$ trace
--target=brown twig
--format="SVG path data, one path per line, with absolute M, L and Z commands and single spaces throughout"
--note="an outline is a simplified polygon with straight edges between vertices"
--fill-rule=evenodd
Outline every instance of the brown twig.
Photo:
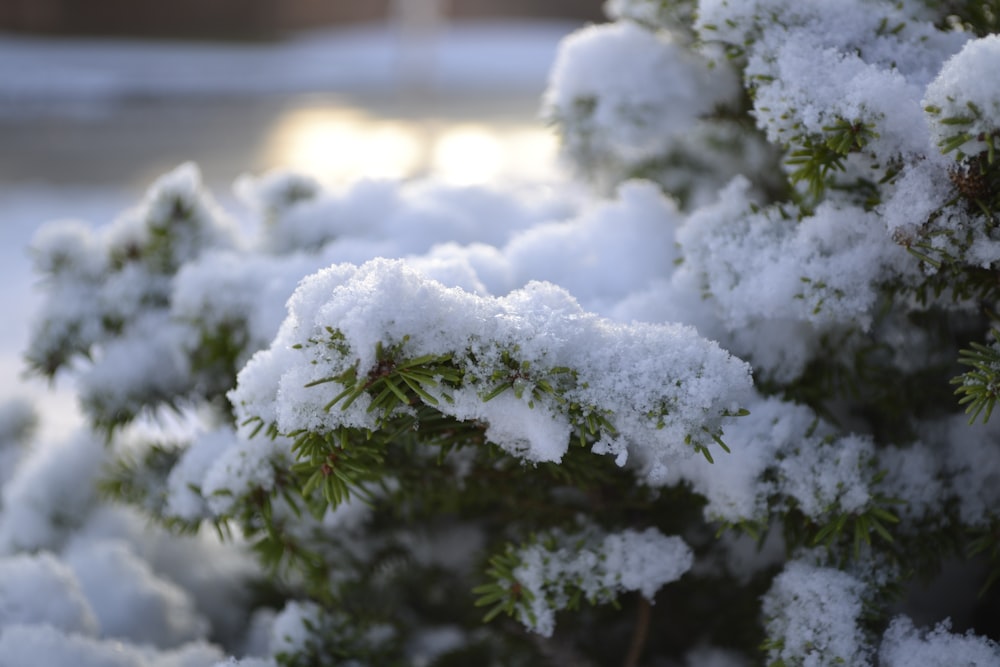
M 640 594 L 638 606 L 636 623 L 630 644 L 629 649 L 622 667 L 637 667 L 647 639 L 651 617 L 651 605 L 648 599 Z

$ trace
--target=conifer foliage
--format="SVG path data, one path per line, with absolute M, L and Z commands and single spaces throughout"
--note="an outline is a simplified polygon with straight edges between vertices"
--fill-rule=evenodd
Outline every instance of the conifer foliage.
M 196 167 L 187 164 L 156 181 L 142 204 L 99 232 L 75 223 L 48 226 L 34 243 L 47 297 L 26 358 L 37 374 L 74 374 L 84 409 L 103 447 L 85 449 L 106 463 L 97 477 L 106 498 L 131 505 L 176 533 L 219 534 L 219 553 L 252 551 L 256 564 L 236 605 L 253 631 L 211 634 L 241 665 L 686 665 L 690 667 L 1000 665 L 1000 627 L 988 621 L 1000 576 L 1000 314 L 1000 44 L 997 3 L 865 0 L 608 0 L 609 23 L 586 27 L 563 41 L 543 103 L 571 165 L 592 190 L 455 188 L 433 183 L 361 182 L 335 193 L 301 175 L 279 173 L 241 180 L 237 190 L 258 215 L 256 230 L 234 226 L 204 190 Z M 52 528 L 25 542 L 14 505 L 30 497 L 30 487 L 4 471 L 0 527 L 0 591 L 29 553 L 60 550 L 83 519 L 42 512 L 30 519 Z M 965 570 L 952 601 L 922 611 L 915 593 L 959 562 Z M 135 434 L 136 421 L 154 421 L 172 410 L 198 424 L 188 436 Z M 80 620 L 62 625 L 63 642 L 101 641 L 81 601 Z M 41 637 L 23 617 L 14 634 L 0 612 L 0 659 L 14 642 Z M 62 562 L 48 555 L 31 570 L 65 578 Z M 216 664 L 219 650 L 202 649 L 182 664 Z

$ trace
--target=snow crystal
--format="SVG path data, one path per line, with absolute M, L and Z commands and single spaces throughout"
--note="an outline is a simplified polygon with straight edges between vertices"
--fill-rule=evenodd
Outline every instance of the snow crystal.
M 693 554 L 690 549 L 680 538 L 663 536 L 652 528 L 642 532 L 628 531 L 608 535 L 601 544 L 602 566 L 605 570 L 599 584 L 605 588 L 619 587 L 625 590 L 635 590 L 651 601 L 657 590 L 665 584 L 677 579 L 692 566 Z
M 879 283 L 898 272 L 897 267 L 910 261 L 905 251 L 890 240 L 875 214 L 856 207 L 823 202 L 813 213 L 799 220 L 779 207 L 753 212 L 752 204 L 745 198 L 749 185 L 745 179 L 737 179 L 721 194 L 719 204 L 698 210 L 677 233 L 682 252 L 692 269 L 700 272 L 728 327 L 735 330 L 754 320 L 783 319 L 806 321 L 820 326 L 851 322 L 866 329 L 871 324 Z M 772 341 L 778 347 L 785 341 Z
M 819 438 L 803 443 L 807 433 L 815 423 L 816 416 L 805 407 L 792 405 L 771 397 L 747 405 L 750 414 L 734 422 L 726 431 L 726 441 L 732 452 L 716 456 L 714 465 L 707 465 L 706 461 L 696 458 L 678 462 L 670 475 L 671 483 L 687 481 L 694 491 L 708 499 L 703 513 L 708 520 L 735 522 L 766 520 L 769 512 L 768 498 L 780 490 L 778 481 L 769 479 L 764 473 L 775 466 L 777 454 L 801 446 L 809 449 Z
M 877 209 L 888 231 L 896 234 L 900 241 L 914 240 L 918 228 L 928 221 L 954 197 L 953 188 L 947 174 L 947 164 L 933 153 L 928 157 L 907 168 L 893 183 L 893 187 L 889 189 L 887 196 Z
M 961 144 L 961 151 L 966 154 L 973 155 L 985 149 L 985 142 L 976 139 L 981 135 L 996 135 L 1000 129 L 1000 124 L 996 120 L 1000 114 L 1000 87 L 997 83 L 995 74 L 1000 61 L 1000 35 L 991 35 L 968 41 L 959 53 L 950 58 L 944 65 L 937 77 L 927 88 L 923 103 L 931 119 L 931 138 L 939 145 L 960 134 L 968 135 L 968 140 Z M 959 119 L 967 122 L 955 124 Z
M 547 637 L 552 635 L 555 625 L 555 612 L 565 607 L 570 599 L 566 587 L 580 587 L 586 599 L 592 602 L 607 602 L 623 591 L 635 590 L 651 601 L 661 586 L 680 578 L 693 564 L 693 552 L 681 538 L 663 535 L 653 528 L 641 532 L 630 530 L 611 534 L 579 544 L 579 536 L 553 534 L 554 540 L 567 542 L 553 550 L 543 542 L 530 545 L 517 551 L 521 564 L 512 572 L 516 582 L 534 595 L 527 604 L 530 615 L 522 615 L 521 620 L 532 631 Z
M 514 275 L 514 269 L 502 249 L 482 243 L 475 243 L 463 246 L 455 243 L 442 243 L 434 247 L 425 255 L 407 258 L 407 262 L 415 269 L 449 286 L 455 286 L 482 295 L 494 295 L 506 293 L 519 284 Z M 451 281 L 441 274 L 445 269 L 452 277 Z M 519 237 L 514 234 L 511 244 Z M 453 279 L 460 276 L 460 280 Z
M 804 443 L 782 459 L 778 465 L 783 477 L 782 490 L 796 502 L 798 508 L 807 516 L 818 517 L 833 507 L 844 513 L 855 513 L 865 507 L 871 498 L 870 491 L 871 474 L 863 474 L 869 469 L 874 458 L 874 447 L 870 438 L 858 436 L 845 436 L 826 446 L 817 446 L 813 443 Z
M 896 617 L 884 634 L 879 651 L 879 664 L 885 667 L 951 667 L 959 665 L 963 667 L 990 667 L 1000 664 L 1000 645 L 988 638 L 976 636 L 971 632 L 961 635 L 951 633 L 949 621 L 942 622 L 929 632 L 916 629 L 911 620 L 905 617 Z
M 337 376 L 353 368 L 362 376 L 377 366 L 374 343 L 380 341 L 386 350 L 402 345 L 408 358 L 446 355 L 467 374 L 461 386 L 454 389 L 428 388 L 439 395 L 437 410 L 461 420 L 475 419 L 488 423 L 488 436 L 511 453 L 531 461 L 558 461 L 567 448 L 572 423 L 567 404 L 608 414 L 617 432 L 636 448 L 640 463 L 651 467 L 690 453 L 688 435 L 698 441 L 704 428 L 717 428 L 724 413 L 734 412 L 749 383 L 746 366 L 687 328 L 674 325 L 617 325 L 584 312 L 564 289 L 536 282 L 499 299 L 481 297 L 428 280 L 398 261 L 376 260 L 358 268 L 334 267 L 305 280 L 290 301 L 290 315 L 269 351 L 256 354 L 239 375 L 237 389 L 230 394 L 240 421 L 256 416 L 266 419 L 273 415 L 281 432 L 344 426 L 372 428 L 378 415 L 367 410 L 369 400 L 365 394 L 347 409 L 325 409 L 337 381 L 309 388 L 308 383 Z M 517 374 L 527 391 L 506 392 L 487 402 L 482 399 L 497 385 L 496 373 Z M 542 380 L 555 384 L 566 403 L 537 388 Z M 502 353 L 508 353 L 519 368 L 506 368 Z M 340 339 L 329 339 L 335 329 Z
M 56 364 L 63 364 L 70 354 L 86 349 L 104 336 L 104 328 L 99 318 L 94 315 L 101 313 L 101 300 L 89 284 L 80 281 L 58 280 L 51 285 L 48 300 L 42 303 L 33 321 L 32 334 L 25 355 L 33 364 L 46 373 L 54 373 L 58 368 Z
M 870 141 L 871 150 L 877 155 L 920 154 L 926 146 L 926 127 L 919 102 L 923 90 L 922 86 L 908 82 L 896 68 L 887 68 L 864 61 L 860 56 L 834 48 L 816 49 L 816 35 L 811 31 L 782 34 L 775 51 L 766 50 L 751 57 L 747 69 L 748 78 L 766 78 L 768 82 L 757 87 L 755 98 L 755 113 L 761 126 L 767 131 L 769 140 L 779 145 L 790 143 L 795 136 L 823 135 L 839 120 L 873 125 L 875 135 Z
M 766 523 L 771 512 L 779 509 L 770 504 L 778 497 L 794 502 L 796 508 L 809 517 L 818 518 L 832 512 L 855 513 L 866 507 L 871 500 L 874 473 L 875 449 L 869 438 L 853 435 L 834 437 L 836 431 L 808 408 L 772 398 L 762 398 L 746 404 L 750 414 L 733 422 L 726 430 L 726 442 L 731 451 L 714 457 L 713 466 L 696 458 L 677 462 L 666 477 L 667 483 L 674 484 L 684 481 L 707 500 L 704 510 L 706 520 L 737 524 L 743 522 Z
M 235 504 L 257 489 L 271 492 L 275 486 L 275 470 L 290 463 L 291 454 L 286 441 L 278 443 L 269 439 L 261 438 L 235 442 L 229 446 L 219 448 L 215 457 L 204 474 L 201 487 L 202 496 L 206 499 L 209 508 L 216 516 L 223 516 L 232 511 Z
M 530 405 L 510 392 L 500 395 L 485 403 L 475 392 L 457 392 L 453 395 L 454 403 L 449 406 L 447 411 L 461 421 L 480 421 L 487 424 L 485 435 L 490 441 L 501 445 L 510 453 L 529 461 L 560 461 L 568 449 L 572 432 L 572 425 L 566 416 L 556 413 L 546 405 Z
M 840 570 L 819 567 L 800 561 L 790 561 L 774 580 L 771 588 L 764 598 L 762 610 L 766 618 L 766 626 L 769 638 L 780 643 L 769 651 L 769 659 L 811 667 L 846 665 L 861 667 L 872 664 L 861 625 L 865 583 Z
M 914 190 L 921 176 L 909 176 L 908 170 L 926 171 L 925 159 L 932 136 L 924 113 L 926 86 L 946 59 L 958 51 L 969 36 L 957 30 L 941 31 L 934 24 L 934 17 L 917 3 L 875 3 L 859 0 L 834 3 L 767 0 L 733 3 L 726 0 L 705 0 L 699 4 L 697 28 L 705 41 L 722 41 L 747 53 L 746 84 L 751 89 L 756 120 L 771 142 L 794 150 L 840 136 L 844 123 L 867 128 L 859 144 L 842 157 L 843 175 L 831 170 L 826 180 L 850 186 L 860 180 L 879 182 L 888 174 L 886 164 L 896 159 L 902 192 L 894 194 L 891 181 L 883 186 L 888 228 L 913 227 L 927 221 L 944 178 L 922 193 Z M 869 273 L 864 280 L 878 277 Z
M 810 50 L 814 52 L 835 48 L 847 54 L 857 54 L 865 61 L 886 70 L 896 69 L 908 79 L 924 86 L 934 76 L 941 62 L 960 48 L 969 36 L 957 30 L 942 32 L 931 23 L 935 17 L 920 3 L 874 3 L 867 0 L 844 0 L 836 4 L 815 0 L 806 1 L 796 0 L 699 0 L 695 28 L 706 42 L 718 40 L 758 52 L 774 51 L 795 34 L 811 36 L 813 42 Z M 826 82 L 822 77 L 827 73 L 801 71 L 801 77 Z

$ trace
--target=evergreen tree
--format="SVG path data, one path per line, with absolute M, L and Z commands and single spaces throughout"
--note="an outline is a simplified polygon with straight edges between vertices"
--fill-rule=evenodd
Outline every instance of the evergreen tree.
M 364 182 L 334 194 L 302 175 L 274 174 L 239 184 L 261 223 L 254 235 L 227 222 L 188 164 L 158 180 L 141 206 L 98 233 L 71 224 L 46 228 L 35 245 L 48 296 L 27 357 L 37 373 L 74 373 L 86 414 L 116 458 L 101 482 L 104 491 L 182 533 L 214 526 L 225 540 L 250 544 L 265 572 L 246 610 L 277 610 L 263 664 L 588 665 L 1000 665 L 999 628 L 990 621 L 1000 575 L 1000 425 L 991 417 L 1000 393 L 1000 159 L 1000 45 L 997 3 L 919 0 L 609 0 L 610 23 L 585 28 L 564 41 L 543 103 L 569 161 L 596 196 Z M 908 595 L 955 562 L 972 564 L 965 597 L 928 629 L 911 621 Z M 192 438 L 120 442 L 138 417 L 172 410 L 195 416 L 201 426 Z M 964 611 L 975 634 L 952 633 L 944 616 Z

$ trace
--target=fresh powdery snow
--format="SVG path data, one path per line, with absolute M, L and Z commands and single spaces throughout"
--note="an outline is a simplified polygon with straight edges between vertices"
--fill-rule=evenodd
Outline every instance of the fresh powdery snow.
M 0 404 L 0 666 L 276 667 L 317 648 L 406 646 L 418 665 L 504 635 L 421 617 L 394 595 L 375 601 L 406 617 L 407 634 L 379 618 L 358 629 L 350 604 L 332 609 L 316 593 L 431 571 L 478 580 L 487 560 L 496 576 L 485 603 L 514 616 L 546 651 L 560 649 L 557 614 L 631 595 L 646 613 L 669 586 L 752 584 L 767 660 L 790 667 L 998 665 L 1000 649 L 992 639 L 952 632 L 948 620 L 921 629 L 887 601 L 887 591 L 908 580 L 911 551 L 943 559 L 927 535 L 995 535 L 1000 494 L 1000 420 L 970 428 L 965 414 L 922 385 L 954 366 L 953 345 L 971 338 L 995 281 L 964 294 L 946 280 L 996 267 L 1000 236 L 982 217 L 983 169 L 992 168 L 1000 111 L 1000 39 L 973 36 L 918 2 L 780 0 L 608 1 L 609 24 L 586 27 L 562 42 L 542 108 L 561 134 L 565 154 L 598 194 L 563 184 L 458 187 L 427 180 L 367 180 L 329 191 L 308 175 L 278 172 L 240 178 L 235 189 L 253 218 L 238 225 L 207 190 L 196 165 L 184 164 L 158 179 L 141 202 L 104 227 L 64 220 L 38 232 L 32 254 L 45 291 L 25 354 L 34 373 L 71 375 L 90 426 L 66 441 L 34 443 L 35 414 L 23 401 Z M 340 462 L 337 447 L 375 448 L 380 429 L 405 423 L 404 467 L 437 460 L 427 497 L 387 519 L 378 505 L 414 481 Z M 551 472 L 543 527 L 523 515 L 491 531 L 450 504 L 453 489 L 490 492 L 541 471 Z M 692 667 L 743 667 L 762 657 L 716 646 L 708 629 L 670 658 Z M 454 448 L 420 440 L 439 423 L 475 434 Z M 96 94 L 143 90 L 138 82 L 95 78 L 77 84 Z M 41 96 L 52 93 L 0 66 L 0 75 Z M 209 74 L 168 85 L 191 93 L 215 81 Z M 644 510 L 683 495 L 677 514 Z M 310 66 L 291 87 L 322 79 Z M 310 461 L 311 436 L 329 448 Z M 575 489 L 576 474 L 600 480 Z M 145 524 L 148 513 L 176 531 Z M 313 490 L 295 495 L 303 474 Z M 104 62 L 99 48 L 80 62 Z M 97 486 L 130 505 L 109 503 Z
M 693 554 L 681 538 L 664 536 L 653 528 L 642 532 L 628 531 L 606 535 L 602 537 L 586 536 L 584 546 L 580 546 L 580 537 L 576 535 L 567 536 L 557 533 L 546 537 L 555 545 L 532 544 L 518 553 L 521 563 L 513 573 L 516 581 L 529 592 L 533 601 L 521 617 L 525 625 L 543 636 L 551 636 L 555 628 L 555 612 L 569 606 L 570 595 L 565 591 L 575 582 L 583 582 L 583 595 L 591 602 L 609 601 L 622 591 L 638 591 L 649 601 L 660 587 L 679 578 L 692 566 Z
M 487 424 L 486 438 L 527 461 L 560 461 L 569 445 L 574 424 L 568 405 L 607 415 L 617 432 L 606 433 L 593 449 L 612 454 L 622 466 L 633 452 L 648 476 L 662 475 L 670 461 L 693 453 L 685 441 L 700 439 L 702 425 L 714 430 L 726 414 L 735 414 L 749 385 L 748 367 L 686 327 L 671 325 L 619 325 L 584 312 L 566 291 L 546 283 L 532 283 L 501 298 L 482 297 L 429 280 L 397 261 L 374 260 L 359 267 L 338 264 L 304 281 L 290 301 L 290 314 L 270 349 L 259 353 L 246 365 L 231 396 L 240 422 L 258 416 L 286 433 L 308 430 L 332 431 L 339 427 L 376 428 L 379 413 L 369 410 L 370 399 L 364 395 L 345 409 L 326 407 L 331 398 L 346 388 L 336 381 L 315 387 L 314 382 L 339 376 L 355 367 L 362 376 L 377 368 L 376 342 L 389 349 L 401 344 L 400 358 L 448 357 L 467 377 L 461 388 L 431 390 L 440 411 L 461 421 L 474 420 Z M 526 384 L 563 375 L 572 377 L 562 393 L 549 399 L 529 391 L 522 400 L 511 391 L 486 401 L 496 372 L 504 369 L 506 354 L 527 370 Z M 320 344 L 330 330 L 339 332 L 337 345 Z
M 628 21 L 586 27 L 566 39 L 553 66 L 549 89 L 544 100 L 544 113 L 553 118 L 575 119 L 581 105 L 594 105 L 580 120 L 586 131 L 579 134 L 594 142 L 588 149 L 598 154 L 615 154 L 634 164 L 663 153 L 703 115 L 715 105 L 730 101 L 740 92 L 735 77 L 721 76 L 712 70 L 709 62 L 676 43 L 669 32 L 654 33 Z M 565 148 L 572 152 L 580 149 L 571 143 Z M 630 123 L 620 123 L 623 116 L 632 119 Z
M 799 560 L 789 562 L 777 577 L 763 601 L 763 611 L 770 636 L 777 638 L 777 645 L 769 650 L 769 659 L 776 661 L 796 659 L 806 667 L 819 667 L 839 665 L 862 667 L 873 664 L 861 624 L 863 611 L 865 583 L 849 574 L 836 569 L 818 567 Z
M 908 618 L 901 617 L 893 620 L 883 637 L 879 653 L 879 664 L 888 667 L 949 667 L 955 665 L 966 665 L 980 667 L 1000 664 L 1000 645 L 990 639 L 976 636 L 971 633 L 960 635 L 952 634 L 949 621 L 944 621 L 930 631 L 918 630 Z

